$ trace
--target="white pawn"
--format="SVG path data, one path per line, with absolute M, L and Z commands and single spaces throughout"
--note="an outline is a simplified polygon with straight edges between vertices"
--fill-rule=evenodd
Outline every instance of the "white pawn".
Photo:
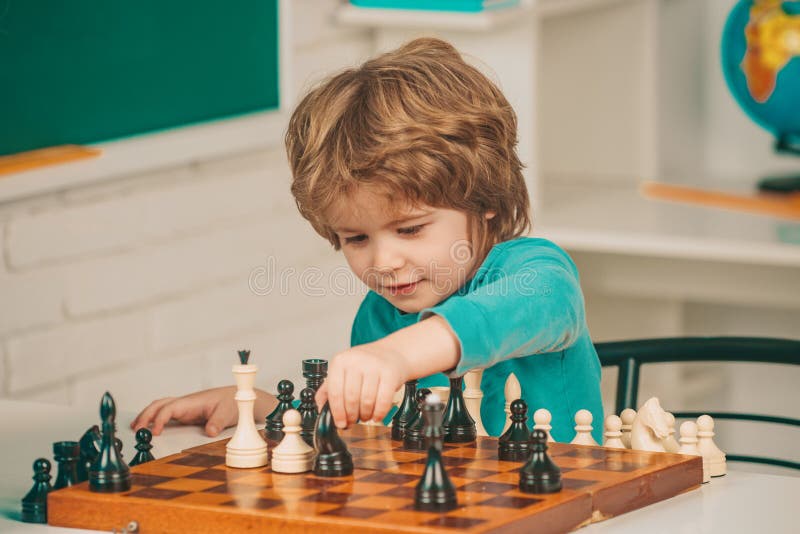
M 621 439 L 626 448 L 631 449 L 631 436 L 632 424 L 637 415 L 636 411 L 630 408 L 625 408 L 620 414 L 621 424 L 622 422 L 621 430 L 622 434 Z
M 680 446 L 677 452 L 681 454 L 698 456 L 702 456 L 699 451 L 697 446 L 698 440 L 697 436 L 698 430 L 696 423 L 692 421 L 687 421 L 682 423 L 679 430 L 680 434 Z M 710 479 L 710 473 L 709 464 L 706 458 L 702 458 L 703 483 L 707 483 Z
M 534 424 L 533 428 L 545 431 L 547 435 L 547 442 L 556 442 L 552 437 L 551 432 L 552 427 L 551 425 L 552 415 L 546 408 L 540 408 L 535 411 L 533 416 Z
M 297 410 L 291 409 L 285 412 L 282 419 L 284 426 L 284 437 L 281 441 L 273 450 L 271 467 L 273 472 L 280 473 L 300 473 L 310 471 L 313 465 L 314 449 L 305 442 L 300 435 L 301 427 L 301 415 Z
M 625 446 L 621 439 L 622 434 L 621 429 L 622 423 L 620 417 L 611 413 L 604 419 L 604 436 L 605 440 L 603 446 L 607 448 L 621 449 L 625 449 Z
M 698 450 L 703 457 L 708 459 L 710 468 L 710 476 L 715 477 L 726 475 L 726 456 L 724 452 L 719 449 L 712 439 L 714 435 L 714 422 L 711 416 L 707 415 L 702 415 L 697 419 L 698 435 Z
M 597 446 L 598 444 L 591 435 L 593 429 L 592 424 L 593 418 L 592 413 L 585 409 L 582 409 L 575 413 L 575 430 L 576 434 L 570 444 L 587 445 L 592 445 Z
M 502 433 L 505 433 L 512 423 L 510 417 L 511 415 L 510 406 L 513 401 L 521 398 L 521 386 L 516 376 L 512 373 L 510 373 L 505 383 L 504 391 L 505 401 L 505 408 L 506 418 Z
M 672 453 L 678 453 L 679 445 L 674 436 L 675 432 L 675 419 L 674 415 L 670 412 L 665 412 L 668 426 L 668 436 L 661 441 L 666 451 Z
M 480 387 L 483 373 L 483 369 L 476 369 L 468 372 L 464 375 L 464 386 L 463 397 L 467 409 L 476 424 L 476 431 L 478 436 L 489 436 L 482 423 L 480 410 L 482 399 L 484 395 Z

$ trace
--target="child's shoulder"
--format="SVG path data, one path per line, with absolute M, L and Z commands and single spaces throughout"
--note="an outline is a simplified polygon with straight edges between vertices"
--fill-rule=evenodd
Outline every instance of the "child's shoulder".
M 566 266 L 571 270 L 577 271 L 574 263 L 566 251 L 550 240 L 543 238 L 525 236 L 499 243 L 492 248 L 484 263 L 484 267 L 490 269 L 500 267 L 522 266 L 530 262 L 543 261 L 554 261 Z

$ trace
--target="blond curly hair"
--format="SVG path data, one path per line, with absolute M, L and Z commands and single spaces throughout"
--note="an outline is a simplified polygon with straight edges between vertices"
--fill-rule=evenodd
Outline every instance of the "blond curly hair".
M 293 112 L 284 141 L 293 177 L 291 189 L 300 212 L 337 250 L 341 244 L 329 221 L 330 207 L 360 187 L 370 187 L 401 203 L 455 209 L 467 214 L 475 253 L 485 255 L 492 245 L 525 234 L 531 226 L 529 198 L 522 174 L 522 165 L 516 153 L 517 125 L 515 113 L 498 87 L 474 67 L 466 63 L 456 49 L 446 41 L 423 37 L 330 77 L 308 93 Z

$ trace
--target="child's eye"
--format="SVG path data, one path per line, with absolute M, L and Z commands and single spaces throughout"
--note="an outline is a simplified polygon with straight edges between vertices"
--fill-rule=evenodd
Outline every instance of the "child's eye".
M 425 225 L 419 224 L 421 225 L 416 225 L 408 227 L 398 228 L 397 232 L 404 235 L 414 235 L 418 234 Z
M 356 244 L 363 243 L 367 238 L 367 236 L 363 234 L 347 237 L 344 240 L 346 244 Z

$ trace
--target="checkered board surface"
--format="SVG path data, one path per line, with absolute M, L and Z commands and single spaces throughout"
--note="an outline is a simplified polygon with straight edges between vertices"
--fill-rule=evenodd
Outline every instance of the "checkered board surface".
M 227 468 L 224 463 L 226 440 L 211 443 L 132 468 L 132 489 L 126 493 L 102 494 L 90 492 L 86 483 L 49 493 L 48 521 L 51 525 L 111 530 L 136 519 L 143 534 L 154 532 L 239 532 L 247 530 L 284 533 L 317 530 L 328 532 L 456 532 L 564 532 L 632 510 L 700 486 L 702 478 L 702 461 L 697 457 L 552 443 L 549 452 L 561 469 L 564 489 L 559 493 L 544 495 L 525 494 L 517 490 L 521 463 L 497 460 L 497 438 L 478 438 L 476 443 L 444 445 L 443 457 L 448 473 L 458 492 L 458 508 L 443 514 L 413 510 L 414 489 L 424 469 L 426 453 L 403 450 L 401 444 L 390 439 L 389 428 L 358 425 L 342 433 L 354 458 L 355 470 L 352 476 L 341 478 L 323 478 L 309 474 L 276 474 L 267 467 L 252 469 Z

